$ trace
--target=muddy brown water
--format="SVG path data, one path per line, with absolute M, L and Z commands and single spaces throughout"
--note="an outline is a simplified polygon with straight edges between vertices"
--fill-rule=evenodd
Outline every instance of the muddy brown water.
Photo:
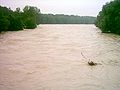
M 13 32 L 7 32 L 3 34 L 0 34 L 0 90 L 120 90 L 120 36 L 112 34 L 104 34 L 100 32 L 100 30 L 93 25 L 41 25 L 37 28 L 33 30 L 28 30 Z M 97 63 L 99 63 L 102 65 L 90 66 L 86 63 L 90 60 L 89 59 Z

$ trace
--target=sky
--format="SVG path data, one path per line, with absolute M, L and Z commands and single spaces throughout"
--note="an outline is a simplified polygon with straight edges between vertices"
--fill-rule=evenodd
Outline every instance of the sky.
M 84 16 L 97 16 L 98 13 L 100 13 L 98 12 L 102 10 L 102 6 L 105 5 L 106 2 L 110 2 L 112 0 L 0 0 L 0 4 L 1 6 L 5 6 L 9 8 L 9 7 L 13 10 L 15 10 L 15 8 L 20 7 L 22 9 L 27 5 L 34 6 L 38 7 L 41 11 L 41 13 L 45 13 L 60 14 L 75 15 Z

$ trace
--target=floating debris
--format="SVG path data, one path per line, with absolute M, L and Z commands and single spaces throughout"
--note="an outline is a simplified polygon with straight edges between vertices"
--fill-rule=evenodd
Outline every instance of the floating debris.
M 92 66 L 101 65 L 103 64 L 99 63 L 96 63 L 92 61 L 89 59 L 88 63 L 88 65 Z M 84 55 L 81 51 L 81 53 L 82 57 L 86 60 L 88 60 L 88 58 L 85 56 Z
M 93 66 L 97 65 L 97 63 L 95 63 L 92 61 L 88 61 L 88 65 Z

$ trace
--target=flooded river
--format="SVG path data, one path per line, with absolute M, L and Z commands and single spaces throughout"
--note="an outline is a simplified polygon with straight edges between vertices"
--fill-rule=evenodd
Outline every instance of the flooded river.
M 0 34 L 0 90 L 120 90 L 120 36 L 112 34 L 105 34 L 101 33 L 99 29 L 98 29 L 93 25 L 39 25 L 37 29 L 32 30 L 28 30 L 13 32 L 7 32 L 3 34 Z M 94 66 L 89 66 L 87 62 L 90 60 L 100 64 Z

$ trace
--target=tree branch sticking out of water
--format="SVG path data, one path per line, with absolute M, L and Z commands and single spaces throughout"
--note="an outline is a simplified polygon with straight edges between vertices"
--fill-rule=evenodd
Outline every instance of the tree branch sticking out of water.
M 87 60 L 88 60 L 87 64 L 88 62 L 88 65 L 92 66 L 101 65 L 101 63 L 96 63 L 87 58 L 85 57 L 87 56 L 83 56 L 85 55 L 81 52 L 82 57 Z

